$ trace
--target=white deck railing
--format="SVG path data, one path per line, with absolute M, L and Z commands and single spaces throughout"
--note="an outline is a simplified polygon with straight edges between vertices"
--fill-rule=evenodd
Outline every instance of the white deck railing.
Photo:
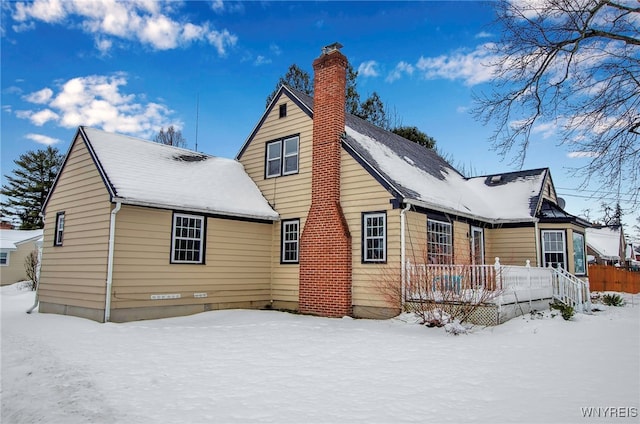
M 497 257 L 495 265 L 454 265 L 432 264 L 412 264 L 407 260 L 402 295 L 404 302 L 432 300 L 437 301 L 485 301 L 499 305 L 533 301 L 554 298 L 574 307 L 579 312 L 590 312 L 590 298 L 588 284 L 565 271 L 552 268 L 531 267 L 528 260 L 526 266 L 502 266 Z

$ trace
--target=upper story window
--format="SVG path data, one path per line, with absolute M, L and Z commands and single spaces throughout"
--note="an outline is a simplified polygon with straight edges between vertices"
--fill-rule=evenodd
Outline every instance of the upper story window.
M 429 219 L 427 222 L 427 250 L 429 263 L 436 264 L 452 264 L 453 262 L 452 225 L 447 222 L 438 221 Z
M 63 242 L 65 216 L 65 212 L 58 212 L 56 215 L 56 222 L 54 236 L 54 246 L 62 246 Z
M 205 218 L 202 216 L 175 213 L 173 219 L 172 253 L 171 260 L 172 263 L 183 263 L 200 264 L 204 263 L 205 225 Z
M 287 116 L 287 105 L 286 103 L 279 105 L 279 118 L 283 118 Z
M 366 263 L 372 262 L 381 263 L 386 262 L 386 214 L 383 212 L 377 212 L 375 213 L 364 213 L 362 218 L 363 220 L 363 227 L 362 236 L 363 240 L 362 255 L 362 261 Z
M 296 136 L 268 142 L 266 149 L 266 155 L 265 174 L 267 178 L 298 173 L 299 153 L 299 137 Z

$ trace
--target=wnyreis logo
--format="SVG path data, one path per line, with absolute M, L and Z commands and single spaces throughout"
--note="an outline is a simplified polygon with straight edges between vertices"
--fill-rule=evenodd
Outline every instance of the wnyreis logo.
M 581 410 L 582 416 L 585 418 L 634 418 L 638 417 L 638 407 L 582 407 Z

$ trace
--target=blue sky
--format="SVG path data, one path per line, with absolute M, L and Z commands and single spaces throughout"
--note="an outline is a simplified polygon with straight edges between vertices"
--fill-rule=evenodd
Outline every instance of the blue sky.
M 491 89 L 490 69 L 483 65 L 489 54 L 484 45 L 496 41 L 499 29 L 491 25 L 495 17 L 491 2 L 454 1 L 438 2 L 313 2 L 131 1 L 39 0 L 32 2 L 2 2 L 1 164 L 3 177 L 10 172 L 19 154 L 53 144 L 65 153 L 79 124 L 151 139 L 161 127 L 172 125 L 180 128 L 190 148 L 195 148 L 197 123 L 198 150 L 224 157 L 234 157 L 264 112 L 265 100 L 290 65 L 294 63 L 311 73 L 311 63 L 320 53 L 321 47 L 337 40 L 344 45 L 342 51 L 360 73 L 356 84 L 363 99 L 376 90 L 399 124 L 416 126 L 437 140 L 438 148 L 476 175 L 516 170 L 510 156 L 503 160 L 487 142 L 493 128 L 483 126 L 471 116 L 472 94 Z M 579 215 L 589 207 L 592 219 L 600 216 L 600 200 L 589 199 L 597 189 L 596 185 L 577 190 L 582 180 L 571 177 L 568 170 L 588 163 L 562 146 L 557 146 L 553 132 L 540 128 L 533 140 L 523 168 L 550 167 L 559 194 L 567 200 L 567 211 Z M 635 214 L 627 208 L 627 222 L 631 224 Z

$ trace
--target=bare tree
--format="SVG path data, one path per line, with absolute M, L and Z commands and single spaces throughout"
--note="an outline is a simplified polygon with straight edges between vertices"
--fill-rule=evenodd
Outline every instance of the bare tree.
M 182 135 L 181 131 L 175 129 L 173 125 L 172 125 L 167 128 L 166 133 L 162 127 L 159 132 L 155 137 L 154 141 L 162 144 L 169 145 L 176 147 L 186 147 L 186 139 Z
M 26 275 L 31 284 L 30 288 L 33 292 L 37 289 L 39 277 L 39 268 L 40 264 L 39 259 L 39 255 L 37 250 L 32 250 L 29 254 L 25 259 L 25 263 L 24 263 Z
M 494 120 L 497 125 L 491 140 L 495 149 L 504 156 L 516 149 L 515 159 L 522 166 L 533 134 L 555 128 L 559 143 L 568 146 L 575 155 L 589 158 L 588 165 L 574 170 L 574 174 L 583 178 L 585 185 L 593 177 L 610 191 L 612 187 L 628 195 L 636 205 L 640 194 L 640 146 L 638 140 L 640 127 L 640 3 L 622 0 L 544 0 L 516 1 L 500 0 L 497 4 L 497 23 L 502 31 L 501 40 L 492 46 L 495 87 L 492 93 L 477 96 L 475 115 L 487 123 Z

